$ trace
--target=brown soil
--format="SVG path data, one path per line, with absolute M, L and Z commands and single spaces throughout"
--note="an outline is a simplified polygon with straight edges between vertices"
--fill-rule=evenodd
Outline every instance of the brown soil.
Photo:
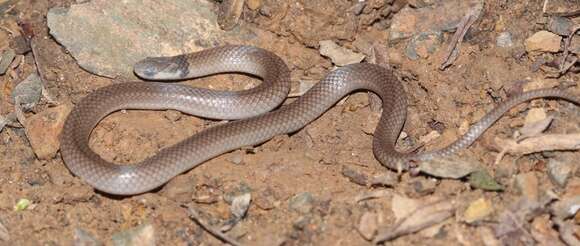
M 394 240 L 394 245 L 424 244 L 435 245 L 455 244 L 459 240 L 475 245 L 483 244 L 478 226 L 492 226 L 498 214 L 521 195 L 513 184 L 515 174 L 535 171 L 540 181 L 540 191 L 554 188 L 546 173 L 547 157 L 579 159 L 580 153 L 574 152 L 508 157 L 497 166 L 492 166 L 496 154 L 486 144 L 495 136 L 509 137 L 522 122 L 527 106 L 519 106 L 500 121 L 469 149 L 469 153 L 486 164 L 487 168 L 506 189 L 502 192 L 489 192 L 471 188 L 465 180 L 449 180 L 403 174 L 396 187 L 369 187 L 356 184 L 342 174 L 346 168 L 370 177 L 388 171 L 373 157 L 371 133 L 379 113 L 371 111 L 366 93 L 356 93 L 296 134 L 277 137 L 260 146 L 224 154 L 174 179 L 159 190 L 131 197 L 114 197 L 97 192 L 67 170 L 59 154 L 52 160 L 37 160 L 22 128 L 7 128 L 0 133 L 0 222 L 8 229 L 11 245 L 73 245 L 75 228 L 83 229 L 108 245 L 113 234 L 147 223 L 153 224 L 157 244 L 172 245 L 217 245 L 222 244 L 192 221 L 183 205 L 194 205 L 212 225 L 220 226 L 229 217 L 229 205 L 224 199 L 244 187 L 251 188 L 253 199 L 247 216 L 230 234 L 247 245 L 370 245 L 357 231 L 361 215 L 370 210 L 382 216 L 382 227 L 395 222 L 390 197 L 355 203 L 355 197 L 368 191 L 384 189 L 413 198 L 432 196 L 451 197 L 461 202 L 459 213 L 471 202 L 481 197 L 492 201 L 495 211 L 490 220 L 478 225 L 468 225 L 458 220 L 447 220 L 437 235 L 413 234 Z M 419 138 L 435 130 L 443 135 L 427 144 L 426 149 L 438 148 L 459 137 L 459 126 L 473 123 L 502 100 L 517 81 L 546 79 L 543 71 L 531 72 L 534 57 L 519 56 L 524 39 L 540 29 L 542 1 L 486 1 L 484 13 L 467 36 L 458 59 L 449 69 L 442 71 L 438 68 L 452 34 L 446 34 L 443 46 L 429 58 L 410 61 L 403 53 L 406 41 L 389 44 L 387 38 L 388 21 L 373 12 L 357 16 L 345 15 L 353 3 L 346 0 L 311 1 L 264 0 L 262 4 L 268 11 L 269 17 L 245 9 L 243 23 L 276 34 L 277 40 L 263 40 L 291 66 L 294 85 L 300 80 L 321 79 L 332 66 L 329 60 L 319 55 L 316 47 L 319 40 L 333 39 L 343 46 L 358 50 L 353 42 L 365 42 L 385 47 L 384 54 L 403 79 L 409 99 L 408 119 L 404 130 L 410 137 L 400 144 L 403 149 L 417 146 Z M 170 111 L 124 111 L 111 114 L 97 126 L 91 139 L 92 146 L 103 158 L 119 163 L 133 163 L 152 155 L 159 149 L 173 144 L 215 123 Z M 97 88 L 118 82 L 93 75 L 81 69 L 63 47 L 56 43 L 47 32 L 45 16 L 50 7 L 74 4 L 72 0 L 24 0 L 0 14 L 6 20 L 16 21 L 30 27 L 37 39 L 48 90 L 59 103 L 76 102 Z M 552 102 L 537 101 L 534 105 L 546 105 L 560 113 L 551 129 L 556 132 L 577 130 L 580 116 L 575 108 Z M 241 75 L 223 75 L 186 83 L 217 88 L 239 89 L 245 87 L 232 81 L 258 82 Z M 314 198 L 312 210 L 304 214 L 289 209 L 290 198 L 308 191 Z M 504 29 L 510 31 L 519 47 L 503 50 L 495 47 L 495 36 Z M 22 79 L 34 69 L 34 61 L 30 52 L 16 71 Z M 21 197 L 33 201 L 33 206 L 23 211 L 14 211 L 14 205 Z M 4 94 L 18 82 L 7 75 L 0 77 Z M 325 21 L 326 31 L 307 31 L 310 22 Z M 562 194 L 580 181 L 578 171 L 564 188 L 555 188 Z M 578 83 L 579 74 L 569 73 L 557 80 Z M 50 106 L 43 102 L 27 115 L 44 110 Z M 0 110 L 3 115 L 11 110 L 11 105 L 4 102 Z M 434 189 L 425 190 L 420 186 L 434 182 Z M 297 12 L 296 4 L 304 7 L 304 12 Z M 325 14 L 315 21 L 310 15 Z

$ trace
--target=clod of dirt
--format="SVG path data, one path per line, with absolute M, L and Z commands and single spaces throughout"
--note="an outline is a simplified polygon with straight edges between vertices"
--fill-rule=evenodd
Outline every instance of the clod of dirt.
M 39 113 L 28 118 L 26 122 L 26 134 L 29 140 L 33 150 L 39 160 L 53 159 L 60 147 L 60 134 L 67 116 L 72 109 L 72 105 L 68 104 L 64 104 L 56 107 L 46 109 L 46 110 Z

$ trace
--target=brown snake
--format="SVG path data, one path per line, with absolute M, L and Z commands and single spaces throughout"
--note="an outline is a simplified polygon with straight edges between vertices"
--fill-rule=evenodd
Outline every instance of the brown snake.
M 382 100 L 382 115 L 374 134 L 373 151 L 377 159 L 384 165 L 393 169 L 409 169 L 409 161 L 423 161 L 439 156 L 447 156 L 470 145 L 510 108 L 527 100 L 546 97 L 557 98 L 580 104 L 580 98 L 557 89 L 544 89 L 525 92 L 503 102 L 470 128 L 468 132 L 453 143 L 440 150 L 415 154 L 398 153 L 394 147 L 406 119 L 406 96 L 402 85 L 389 69 L 373 64 L 352 64 L 334 70 L 296 101 L 270 112 L 285 99 L 290 87 L 290 72 L 284 62 L 275 54 L 259 48 L 248 46 L 224 46 L 186 55 L 170 57 L 147 58 L 134 66 L 135 74 L 145 79 L 168 80 L 191 78 L 226 72 L 240 72 L 254 75 L 263 79 L 263 84 L 248 90 L 235 92 L 217 91 L 190 87 L 183 85 L 158 82 L 133 82 L 110 85 L 91 93 L 78 103 L 68 117 L 61 136 L 61 153 L 66 164 L 71 171 L 93 187 L 106 193 L 128 195 L 146 192 L 162 185 L 174 177 L 212 158 L 240 147 L 260 144 L 277 135 L 296 132 L 317 118 L 342 98 L 353 91 L 366 90 L 376 93 Z M 135 165 L 118 165 L 105 161 L 89 147 L 89 138 L 93 129 L 100 120 L 109 114 L 120 109 L 174 109 L 185 113 L 208 118 L 229 119 L 241 119 L 209 128 L 174 145 L 161 150 L 155 155 Z

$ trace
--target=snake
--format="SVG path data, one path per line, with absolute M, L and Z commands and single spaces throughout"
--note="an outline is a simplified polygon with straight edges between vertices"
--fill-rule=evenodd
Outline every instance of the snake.
M 451 155 L 469 146 L 511 108 L 529 100 L 539 98 L 554 98 L 580 104 L 580 98 L 563 90 L 554 88 L 533 90 L 520 93 L 505 100 L 471 126 L 467 132 L 452 143 L 441 149 L 422 152 L 399 152 L 394 148 L 406 120 L 407 110 L 407 99 L 403 84 L 397 77 L 392 69 L 379 65 L 367 63 L 350 64 L 333 70 L 301 96 L 290 103 L 283 104 L 291 88 L 290 70 L 284 61 L 271 51 L 253 46 L 241 45 L 225 45 L 176 56 L 148 57 L 136 63 L 133 67 L 134 73 L 145 81 L 117 83 L 96 89 L 78 102 L 66 118 L 61 135 L 61 155 L 65 164 L 72 173 L 99 191 L 116 195 L 133 195 L 148 192 L 162 186 L 173 178 L 215 157 L 242 147 L 259 145 L 278 135 L 295 133 L 319 117 L 347 95 L 359 91 L 369 91 L 379 96 L 382 102 L 380 119 L 373 134 L 372 150 L 377 160 L 388 168 L 396 170 L 409 170 L 417 163 Z M 224 119 L 229 121 L 203 130 L 174 145 L 161 149 L 154 155 L 138 163 L 124 165 L 108 162 L 91 149 L 89 142 L 92 131 L 103 118 L 112 113 L 124 109 L 159 110 L 174 110 L 208 119 Z M 194 87 L 172 82 L 223 73 L 239 73 L 255 76 L 263 81 L 251 89 L 236 91 L 223 91 Z

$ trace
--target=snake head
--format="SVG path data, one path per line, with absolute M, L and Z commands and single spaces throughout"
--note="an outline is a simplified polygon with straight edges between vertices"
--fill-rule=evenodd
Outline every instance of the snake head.
M 149 80 L 176 80 L 185 79 L 189 71 L 189 64 L 185 56 L 181 55 L 180 56 L 164 57 L 148 57 L 138 62 L 134 66 L 134 70 L 135 74 L 141 78 Z

